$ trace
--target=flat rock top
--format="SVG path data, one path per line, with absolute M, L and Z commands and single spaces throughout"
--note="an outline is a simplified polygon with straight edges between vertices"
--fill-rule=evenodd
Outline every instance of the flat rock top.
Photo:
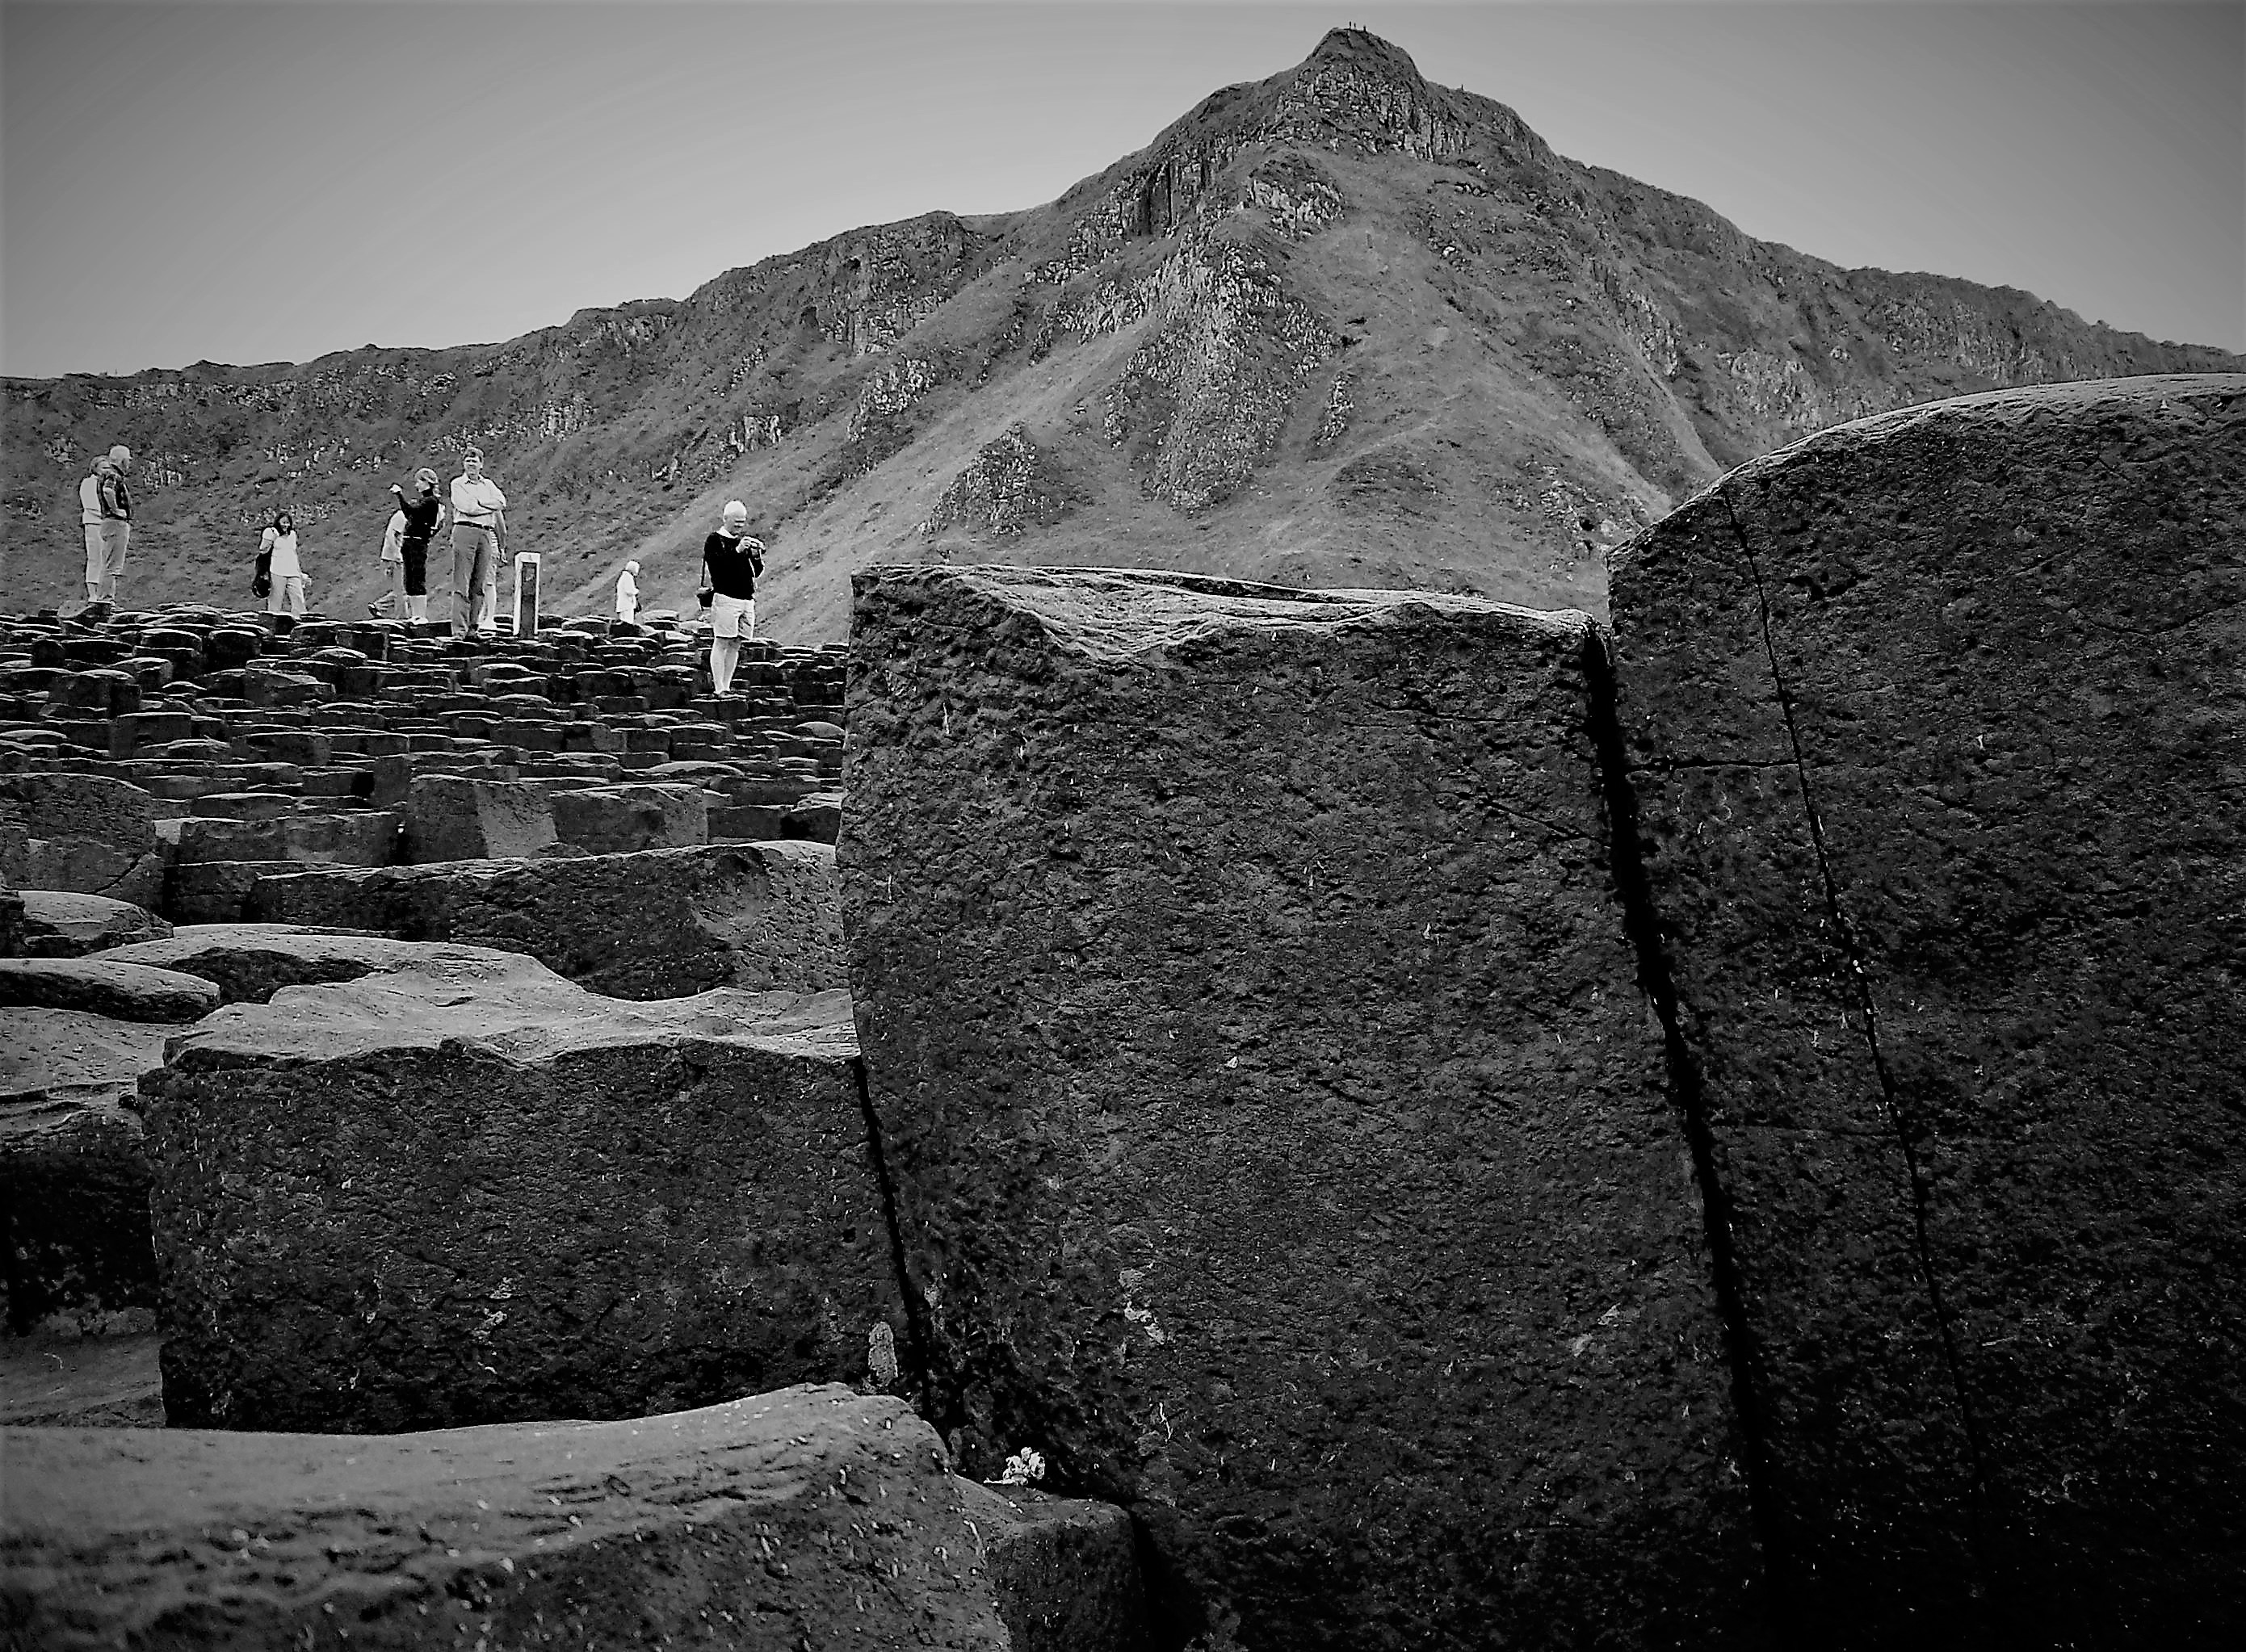
M 1035 619 L 1056 642 L 1092 656 L 1119 658 L 1159 654 L 1194 642 L 1236 632 L 1330 631 L 1392 625 L 1430 615 L 1484 620 L 1525 638 L 1551 639 L 1581 636 L 1592 622 L 1576 609 L 1542 611 L 1470 596 L 1411 590 L 1298 590 L 1199 575 L 1104 568 L 1021 568 L 977 564 L 929 568 L 883 567 L 858 576 L 858 591 L 915 587 L 931 592 L 947 587 L 975 594 Z
M 83 1011 L 21 1006 L 0 1009 L 0 1105 L 56 1099 L 94 1100 L 103 1092 L 133 1089 L 140 1074 L 163 1065 L 166 1042 L 178 1032 L 174 1026 L 121 1021 Z
M 321 1538 L 349 1530 L 371 1545 L 417 1549 L 413 1519 L 456 1521 L 455 1547 L 474 1541 L 494 1555 L 517 1552 L 539 1535 L 589 1539 L 672 1518 L 683 1502 L 786 1500 L 834 1458 L 878 1442 L 883 1454 L 920 1452 L 900 1473 L 918 1477 L 931 1469 L 936 1439 L 901 1400 L 825 1384 L 802 1385 L 693 1411 L 622 1421 L 500 1424 L 388 1436 L 299 1435 L 227 1431 L 60 1429 L 6 1431 L 6 1523 L 31 1543 L 126 1548 L 187 1528 L 316 1520 Z
M 219 958 L 263 955 L 302 961 L 365 962 L 374 971 L 408 968 L 437 955 L 454 954 L 471 957 L 507 956 L 478 948 L 398 940 L 384 935 L 281 924 L 236 923 L 182 926 L 164 938 L 112 948 L 103 955 L 105 959 L 194 976 L 197 966 Z
M 23 889 L 26 929 L 88 939 L 112 933 L 120 936 L 143 935 L 160 935 L 170 933 L 171 926 L 136 905 L 101 895 L 63 891 Z
M 77 959 L 0 959 L 0 1006 L 71 1010 L 134 1022 L 183 1023 L 197 1019 L 220 1007 L 220 992 L 215 985 L 193 975 L 117 959 L 117 949 Z
M 773 1053 L 834 1058 L 854 1056 L 856 1044 L 849 995 L 840 989 L 813 994 L 718 989 L 684 998 L 630 1002 L 594 995 L 525 956 L 466 947 L 427 945 L 423 956 L 403 967 L 339 984 L 285 988 L 265 1004 L 236 1004 L 215 1013 L 174 1044 L 171 1061 L 184 1071 L 347 1059 L 378 1051 L 432 1050 L 449 1044 L 527 1064 L 582 1050 L 630 1045 L 670 1046 L 685 1041 L 762 1049 Z

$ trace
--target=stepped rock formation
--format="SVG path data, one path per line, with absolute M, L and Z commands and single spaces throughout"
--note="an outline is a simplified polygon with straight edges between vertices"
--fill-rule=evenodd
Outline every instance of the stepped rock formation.
M 700 542 L 723 499 L 744 498 L 775 547 L 760 612 L 775 633 L 797 642 L 841 638 L 852 568 L 927 558 L 1167 567 L 1309 586 L 1419 587 L 1601 611 L 1606 552 L 1729 466 L 1827 425 L 1968 391 L 2154 371 L 2236 370 L 2240 357 L 2094 327 L 2030 295 L 1930 275 L 1846 269 L 1743 235 L 1702 205 L 1557 156 L 1507 107 L 1426 82 L 1400 50 L 1360 30 L 1337 30 L 1293 70 L 1215 93 L 1140 150 L 1040 208 L 974 219 L 942 213 L 858 231 L 715 278 L 691 296 L 590 311 L 507 343 L 437 350 L 367 348 L 308 363 L 8 382 L 3 499 L 18 589 L 74 601 L 80 553 L 74 491 L 90 454 L 123 440 L 143 459 L 127 603 L 246 593 L 255 524 L 282 503 L 295 508 L 320 601 L 340 614 L 374 595 L 388 482 L 478 444 L 510 493 L 514 546 L 546 555 L 548 598 L 602 611 L 617 563 L 636 555 L 651 608 L 688 601 Z
M 1113 571 L 891 568 L 860 580 L 841 869 L 853 989 L 933 1417 L 972 1463 L 1032 1445 L 1142 1521 L 1162 1621 L 1260 1648 L 1516 1644 L 2229 1647 L 2246 1635 L 2246 375 L 2035 388 L 1895 413 L 1821 434 L 1728 476 L 1616 558 L 1613 632 L 1456 597 L 1276 589 Z

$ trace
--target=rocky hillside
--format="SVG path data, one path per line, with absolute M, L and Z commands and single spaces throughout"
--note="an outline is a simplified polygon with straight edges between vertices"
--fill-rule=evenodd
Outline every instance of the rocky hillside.
M 387 483 L 477 444 L 514 500 L 514 548 L 538 550 L 565 608 L 597 606 L 623 558 L 638 556 L 652 606 L 686 600 L 699 542 L 725 498 L 746 500 L 774 551 L 760 615 L 786 642 L 835 640 L 845 628 L 849 571 L 874 561 L 970 560 L 1166 567 L 1315 586 L 1419 586 L 1603 610 L 1605 551 L 1728 467 L 1821 427 L 1883 409 L 1992 387 L 2152 372 L 2241 370 L 2246 357 L 2098 328 L 2032 295 L 1930 275 L 1844 269 L 1743 234 L 1699 203 L 1558 156 L 1503 105 L 1426 83 L 1402 51 L 1365 31 L 1338 30 L 1289 71 L 1215 93 L 1151 143 L 1044 207 L 984 219 L 931 213 L 724 274 L 684 300 L 643 300 L 493 346 L 347 351 L 311 363 L 7 382 L 4 489 L 11 602 L 68 602 L 78 595 L 75 486 L 90 452 L 122 439 L 143 457 L 129 599 L 245 595 L 255 523 L 284 503 L 298 513 L 317 602 L 345 613 L 373 594 Z

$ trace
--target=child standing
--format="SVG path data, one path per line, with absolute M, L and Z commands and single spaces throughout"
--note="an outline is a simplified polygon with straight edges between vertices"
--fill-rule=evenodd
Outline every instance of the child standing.
M 403 508 L 393 512 L 386 527 L 379 557 L 387 579 L 388 588 L 380 599 L 368 606 L 371 617 L 396 618 L 405 599 L 404 578 L 405 564 L 403 541 L 408 521 Z

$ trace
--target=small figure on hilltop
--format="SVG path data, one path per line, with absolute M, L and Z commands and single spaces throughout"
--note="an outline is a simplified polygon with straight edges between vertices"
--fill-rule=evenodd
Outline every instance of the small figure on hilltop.
M 114 605 L 130 537 L 132 500 L 126 479 L 133 466 L 130 449 L 119 444 L 96 461 L 80 486 L 81 516 L 86 554 L 85 577 L 88 604 Z
M 746 533 L 747 506 L 737 500 L 724 506 L 720 529 L 706 537 L 703 553 L 699 600 L 710 611 L 712 633 L 710 664 L 715 693 L 730 694 L 744 638 L 753 638 L 755 579 L 762 573 L 764 541 Z
M 276 615 L 286 614 L 300 619 L 305 615 L 309 584 L 299 557 L 299 543 L 291 513 L 285 510 L 277 513 L 262 534 L 258 560 L 258 579 L 267 583 L 266 612 Z
M 639 602 L 639 592 L 636 578 L 641 565 L 636 561 L 628 561 L 616 582 L 615 595 L 616 617 L 619 622 L 635 623 Z
M 430 545 L 445 521 L 446 506 L 439 495 L 439 477 L 434 470 L 425 466 L 415 472 L 415 494 L 410 500 L 398 485 L 392 484 L 390 490 L 398 505 L 392 520 L 405 519 L 399 542 L 405 606 L 408 621 L 418 625 L 427 623 L 426 565 Z
M 493 635 L 496 601 L 498 561 L 504 547 L 506 496 L 497 485 L 483 474 L 484 457 L 480 449 L 468 448 L 463 455 L 463 472 L 451 482 L 453 567 L 453 624 L 455 636 Z

